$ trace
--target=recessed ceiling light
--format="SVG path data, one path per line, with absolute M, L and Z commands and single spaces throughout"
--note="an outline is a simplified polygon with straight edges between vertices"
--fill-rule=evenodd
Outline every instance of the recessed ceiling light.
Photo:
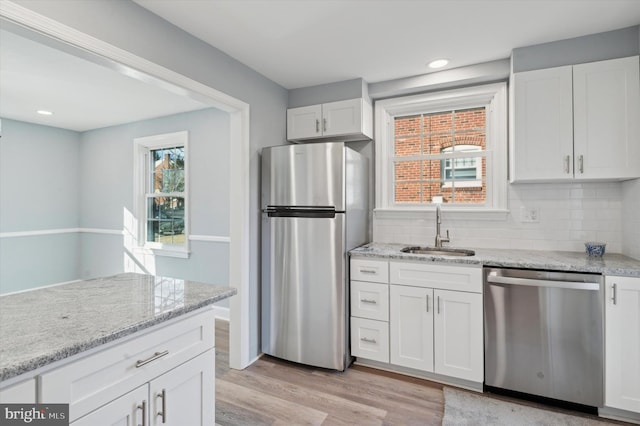
M 443 67 L 447 65 L 449 61 L 446 59 L 436 59 L 438 60 L 431 61 L 428 65 L 428 67 L 433 68 L 439 68 Z
M 38 110 L 37 113 L 41 115 L 45 115 L 48 116 L 53 115 L 53 112 L 45 110 Z

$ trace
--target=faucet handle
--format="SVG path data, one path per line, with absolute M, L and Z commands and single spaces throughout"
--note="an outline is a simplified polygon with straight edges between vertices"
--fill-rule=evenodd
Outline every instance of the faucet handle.
M 442 242 L 450 242 L 449 234 L 449 230 L 447 228 L 446 233 L 446 238 L 442 238 L 441 241 Z

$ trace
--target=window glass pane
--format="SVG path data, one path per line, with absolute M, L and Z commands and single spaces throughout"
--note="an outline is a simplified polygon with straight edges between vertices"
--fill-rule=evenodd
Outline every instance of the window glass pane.
M 184 216 L 185 206 L 185 201 L 183 197 L 149 197 L 148 202 L 147 241 L 152 242 L 158 242 L 168 244 L 184 244 L 185 240 L 184 232 L 185 224 Z
M 153 150 L 151 152 L 151 159 L 152 163 L 150 168 L 151 174 L 151 192 L 157 193 L 180 192 L 184 192 L 184 180 L 185 176 L 184 171 L 184 147 L 175 147 Z
M 433 196 L 443 196 L 446 203 L 484 203 L 486 194 L 486 167 L 484 155 L 469 157 L 469 152 L 483 152 L 486 147 L 485 122 L 485 107 L 460 110 L 455 110 L 405 117 L 396 117 L 394 123 L 395 137 L 394 155 L 396 159 L 409 156 L 417 157 L 415 161 L 394 161 L 394 203 L 430 203 Z

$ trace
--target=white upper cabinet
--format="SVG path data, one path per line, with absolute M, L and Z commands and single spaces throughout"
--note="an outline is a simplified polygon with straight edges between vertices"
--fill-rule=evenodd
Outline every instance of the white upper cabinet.
M 287 109 L 287 139 L 291 141 L 299 141 L 317 139 L 328 141 L 335 140 L 347 141 L 372 139 L 373 130 L 373 114 L 371 105 L 361 98 L 296 108 Z
M 638 56 L 513 74 L 513 128 L 511 140 L 511 182 L 579 180 L 620 180 L 640 177 L 640 77 Z
M 638 56 L 626 58 L 577 65 L 573 67 L 574 109 L 574 132 L 575 176 L 593 179 L 622 178 L 631 178 L 640 177 L 640 77 Z

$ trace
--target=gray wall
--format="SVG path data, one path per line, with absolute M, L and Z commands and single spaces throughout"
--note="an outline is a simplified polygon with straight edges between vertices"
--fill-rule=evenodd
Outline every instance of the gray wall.
M 185 130 L 189 131 L 189 174 L 190 234 L 197 235 L 229 237 L 229 231 L 229 114 L 213 108 L 90 131 L 83 133 L 80 154 L 81 173 L 80 198 L 80 220 L 81 228 L 123 232 L 130 235 L 128 219 L 133 211 L 133 139 L 142 137 Z M 82 256 L 82 278 L 90 278 L 118 273 L 131 268 L 125 268 L 125 263 L 135 262 L 141 272 L 163 275 L 206 282 L 227 284 L 229 278 L 228 263 L 229 255 L 227 243 L 195 241 L 190 244 L 191 254 L 190 259 L 181 259 L 159 256 L 149 259 L 136 251 L 122 235 L 86 232 L 81 235 Z
M 513 49 L 512 60 L 513 72 L 518 72 L 562 66 L 632 56 L 640 54 L 640 25 L 632 27 L 575 38 L 551 42 L 537 45 Z
M 79 225 L 79 157 L 80 135 L 76 132 L 2 118 L 0 148 L 0 233 L 54 230 L 67 230 L 71 233 L 25 236 L 3 236 L 0 240 L 0 293 L 12 292 L 49 284 L 77 279 L 79 259 L 79 241 L 76 231 Z
M 358 98 L 364 98 L 369 100 L 368 93 L 368 84 L 361 78 L 320 85 L 294 89 L 289 90 L 288 95 L 288 107 L 293 108 L 312 105 Z
M 90 1 L 58 0 L 54 2 L 47 0 L 16 0 L 17 3 L 36 12 L 179 73 L 248 103 L 251 109 L 250 134 L 250 183 L 251 187 L 250 202 L 251 215 L 250 232 L 250 288 L 249 292 L 250 326 L 250 359 L 259 354 L 259 247 L 260 225 L 259 154 L 262 147 L 284 144 L 286 137 L 285 111 L 287 107 L 287 90 L 219 50 L 194 37 L 128 0 L 94 0 Z

